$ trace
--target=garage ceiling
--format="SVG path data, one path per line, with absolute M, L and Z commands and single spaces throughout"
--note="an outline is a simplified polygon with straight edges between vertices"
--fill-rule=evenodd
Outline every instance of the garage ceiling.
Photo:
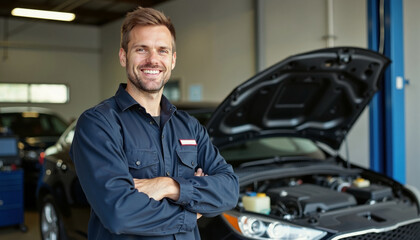
M 99 26 L 124 17 L 127 12 L 133 10 L 138 6 L 147 7 L 152 7 L 158 4 L 169 1 L 170 0 L 0 0 L 0 17 L 10 17 L 16 18 L 11 15 L 12 9 L 17 7 L 24 8 L 29 8 L 43 10 L 47 10 L 69 12 L 76 14 L 76 19 L 70 23 L 75 24 L 94 25 Z

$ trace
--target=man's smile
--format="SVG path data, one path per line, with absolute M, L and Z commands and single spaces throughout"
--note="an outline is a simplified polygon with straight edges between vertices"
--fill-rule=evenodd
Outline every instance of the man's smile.
M 162 70 L 154 69 L 142 69 L 141 71 L 146 74 L 156 75 L 160 73 L 161 71 Z

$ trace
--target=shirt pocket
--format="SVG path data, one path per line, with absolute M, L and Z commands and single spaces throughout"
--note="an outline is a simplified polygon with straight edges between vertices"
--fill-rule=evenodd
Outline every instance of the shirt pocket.
M 197 153 L 196 149 L 187 150 L 183 150 L 179 149 L 175 152 L 177 152 L 178 160 L 179 161 L 178 166 L 178 176 L 183 177 L 190 177 L 194 176 L 195 170 L 197 166 Z
M 153 178 L 158 176 L 158 167 L 159 163 L 157 153 L 156 151 L 152 151 L 148 149 L 136 149 L 127 153 L 129 171 L 133 178 Z

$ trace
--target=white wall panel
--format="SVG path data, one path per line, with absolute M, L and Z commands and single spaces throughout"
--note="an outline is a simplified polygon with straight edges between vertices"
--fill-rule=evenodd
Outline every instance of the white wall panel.
M 405 75 L 410 84 L 405 86 L 405 95 L 406 133 L 406 182 L 409 184 L 414 185 L 420 190 L 420 180 L 419 176 L 420 168 L 420 144 L 419 146 L 420 130 L 419 124 L 420 122 L 420 109 L 419 105 L 420 87 L 420 49 L 419 45 L 420 41 L 420 29 L 418 25 L 419 19 L 420 17 L 418 11 L 420 8 L 420 1 L 416 0 L 404 0 L 404 37 L 405 57 L 404 61 L 405 65 Z

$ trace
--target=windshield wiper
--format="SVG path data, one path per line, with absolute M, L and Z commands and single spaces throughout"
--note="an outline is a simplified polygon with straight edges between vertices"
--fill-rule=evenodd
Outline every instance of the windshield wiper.
M 321 159 L 305 156 L 286 156 L 278 157 L 280 156 L 275 156 L 270 158 L 253 161 L 243 163 L 239 165 L 239 168 L 254 167 L 252 166 L 266 165 L 276 163 L 282 163 L 292 161 L 320 161 Z

